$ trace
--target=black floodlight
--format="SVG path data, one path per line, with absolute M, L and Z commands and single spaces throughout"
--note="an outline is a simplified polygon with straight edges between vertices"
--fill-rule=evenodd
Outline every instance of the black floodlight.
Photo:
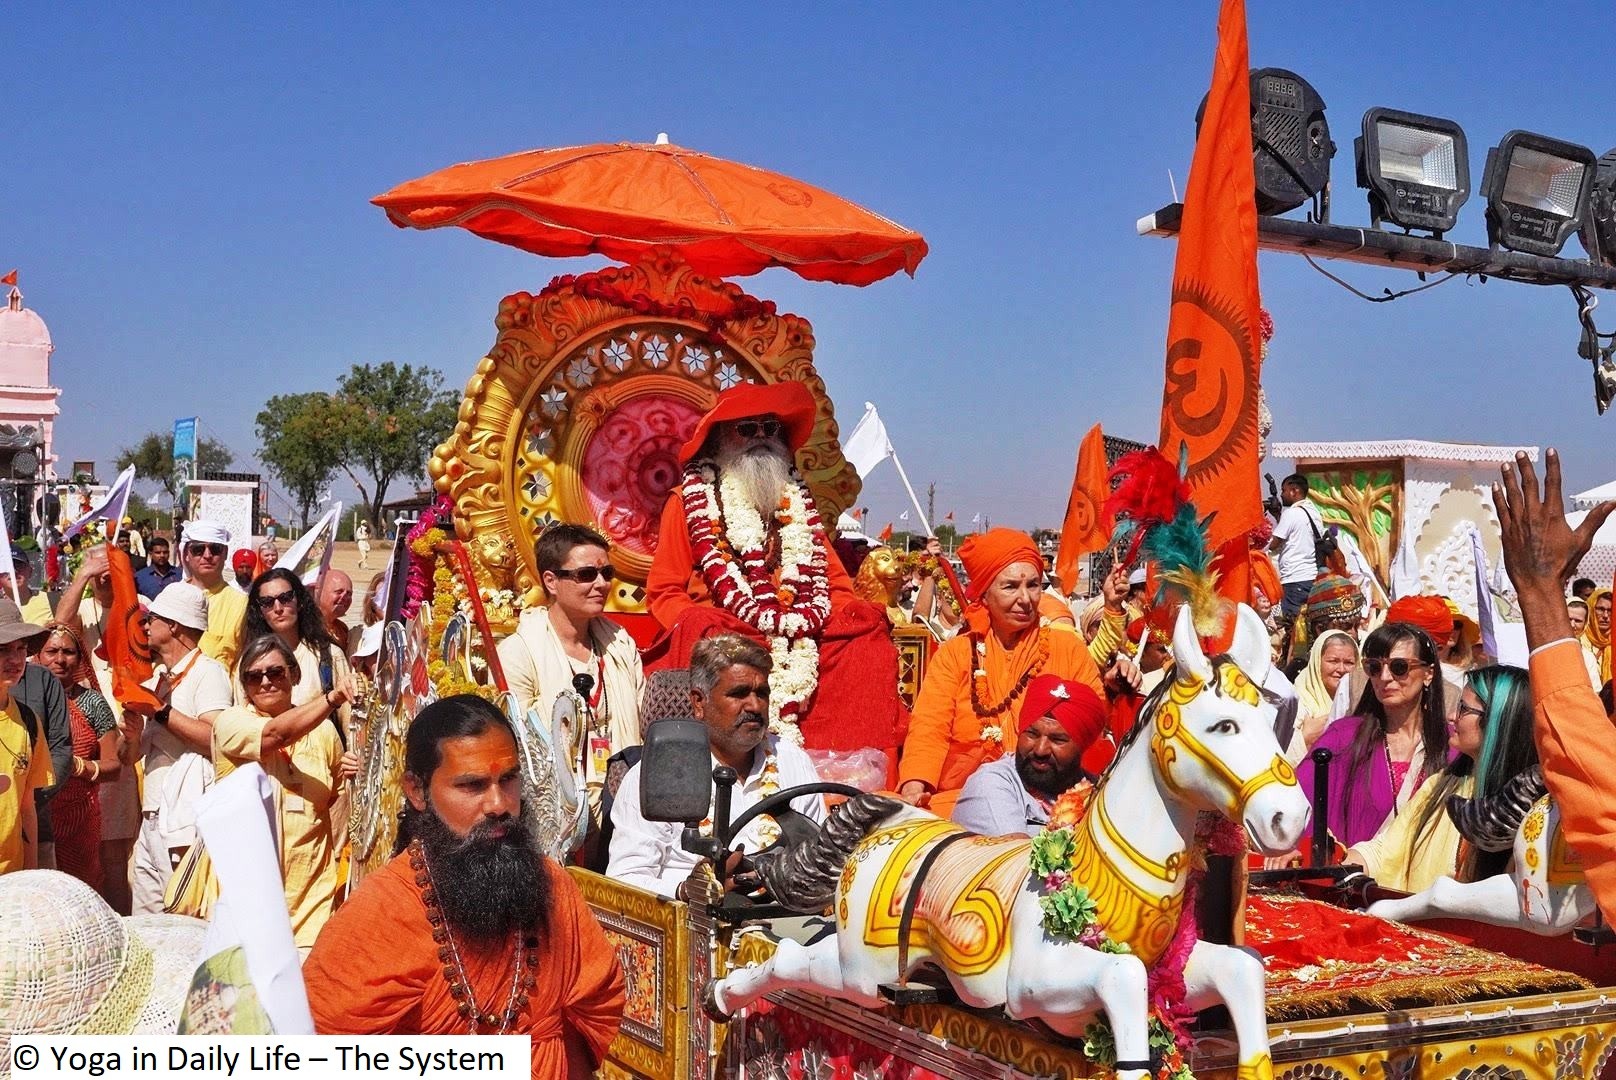
M 1469 197 L 1470 187 L 1466 138 L 1460 125 L 1450 120 L 1376 107 L 1364 113 L 1361 135 L 1354 141 L 1358 186 L 1368 189 L 1372 222 L 1377 229 L 1384 218 L 1406 229 L 1432 230 L 1438 237 L 1455 226 L 1459 209 Z
M 1616 147 L 1600 157 L 1596 165 L 1594 182 L 1588 206 L 1580 232 L 1580 239 L 1591 259 L 1616 268 Z
M 1337 148 L 1330 138 L 1323 99 L 1309 83 L 1291 71 L 1265 67 L 1251 72 L 1250 85 L 1257 211 L 1263 215 L 1280 215 L 1303 204 L 1328 186 L 1331 160 Z
M 1513 129 L 1488 153 L 1481 191 L 1486 201 L 1489 244 L 1550 258 L 1557 255 L 1570 235 L 1582 225 L 1594 179 L 1596 157 L 1588 148 L 1529 132 Z

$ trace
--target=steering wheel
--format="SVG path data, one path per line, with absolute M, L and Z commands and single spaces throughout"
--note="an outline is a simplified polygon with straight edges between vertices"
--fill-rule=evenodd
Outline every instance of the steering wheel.
M 728 832 L 731 841 L 751 822 L 765 814 L 772 816 L 780 827 L 780 838 L 759 852 L 747 853 L 747 857 L 796 847 L 817 839 L 819 823 L 791 807 L 792 802 L 803 796 L 833 794 L 850 798 L 865 794 L 862 790 L 846 784 L 822 781 L 787 788 L 770 795 L 751 806 L 731 821 Z M 739 903 L 764 904 L 771 902 L 764 889 L 760 898 L 738 893 L 730 893 Z

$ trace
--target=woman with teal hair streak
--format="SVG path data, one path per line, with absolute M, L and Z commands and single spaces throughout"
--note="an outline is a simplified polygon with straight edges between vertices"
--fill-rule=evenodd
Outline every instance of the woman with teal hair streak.
M 1460 699 L 1450 743 L 1457 755 L 1441 770 L 1427 779 L 1402 810 L 1389 819 L 1375 836 L 1350 848 L 1344 862 L 1360 866 L 1383 887 L 1410 893 L 1422 892 L 1444 875 L 1467 883 L 1507 871 L 1510 851 L 1482 852 L 1463 840 L 1446 810 L 1450 795 L 1480 801 L 1499 792 L 1510 780 L 1538 764 L 1532 729 L 1533 716 L 1528 672 L 1516 667 L 1496 665 L 1470 672 Z

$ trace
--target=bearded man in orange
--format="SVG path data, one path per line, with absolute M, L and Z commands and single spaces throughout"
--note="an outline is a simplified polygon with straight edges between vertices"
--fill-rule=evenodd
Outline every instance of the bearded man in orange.
M 530 1034 L 532 1077 L 584 1080 L 598 1068 L 624 1012 L 624 982 L 615 952 L 567 872 L 542 854 L 531 833 L 528 808 L 523 807 L 515 736 L 501 711 L 477 696 L 457 695 L 433 703 L 416 715 L 406 738 L 404 790 L 409 802 L 400 831 L 401 852 L 380 870 L 368 876 L 325 926 L 302 970 L 317 1032 L 324 1034 Z
M 1043 557 L 1029 536 L 1016 530 L 997 528 L 970 538 L 957 550 L 969 577 L 966 631 L 943 644 L 934 654 L 917 698 L 900 763 L 899 797 L 947 818 L 967 778 L 980 766 L 1015 750 L 1019 734 L 1018 718 L 1030 682 L 1042 674 L 1087 685 L 1104 699 L 1099 672 L 1083 637 L 1068 627 L 1041 625 L 1040 608 L 1043 578 Z
M 685 667 L 694 644 L 715 633 L 737 633 L 763 644 L 771 652 L 770 727 L 776 734 L 812 749 L 843 750 L 876 747 L 894 759 L 905 712 L 897 693 L 898 658 L 883 609 L 856 596 L 847 572 L 833 552 L 810 490 L 795 467 L 795 455 L 807 443 L 815 422 L 815 400 L 799 381 L 766 385 L 743 384 L 722 393 L 681 450 L 682 480 L 664 507 L 656 552 L 646 585 L 649 608 L 666 631 L 645 668 Z

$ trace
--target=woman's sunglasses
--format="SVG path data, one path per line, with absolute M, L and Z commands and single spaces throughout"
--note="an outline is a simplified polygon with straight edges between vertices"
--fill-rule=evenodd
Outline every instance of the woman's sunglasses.
M 281 606 L 296 607 L 297 601 L 293 589 L 273 594 L 261 593 L 256 597 L 255 602 L 260 610 L 267 611 L 274 607 Z
M 559 569 L 552 572 L 558 577 L 587 585 L 595 582 L 598 578 L 610 582 L 614 580 L 616 573 L 615 568 L 609 564 L 605 566 L 588 566 L 575 569 Z
M 1378 678 L 1384 669 L 1389 669 L 1392 675 L 1398 679 L 1406 678 L 1413 669 L 1432 666 L 1425 662 L 1400 657 L 1389 659 L 1370 658 L 1363 661 L 1363 669 L 1370 678 Z
M 250 669 L 243 672 L 243 682 L 248 685 L 263 684 L 280 681 L 289 673 L 286 665 L 276 665 L 260 669 Z
M 773 438 L 778 436 L 782 429 L 782 424 L 779 420 L 771 419 L 761 420 L 744 420 L 736 422 L 735 431 L 743 438 L 751 439 L 756 438 Z

